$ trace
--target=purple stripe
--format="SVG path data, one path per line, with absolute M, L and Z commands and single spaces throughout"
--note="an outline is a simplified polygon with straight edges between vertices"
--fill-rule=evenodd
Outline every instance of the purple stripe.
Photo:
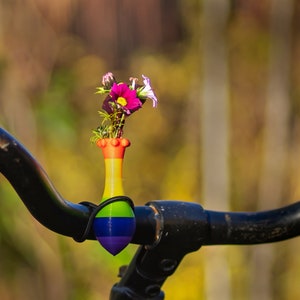
M 132 237 L 118 236 L 114 236 L 116 237 L 97 237 L 97 239 L 100 243 L 107 251 L 113 255 L 115 255 L 117 254 L 127 246 L 130 242 Z

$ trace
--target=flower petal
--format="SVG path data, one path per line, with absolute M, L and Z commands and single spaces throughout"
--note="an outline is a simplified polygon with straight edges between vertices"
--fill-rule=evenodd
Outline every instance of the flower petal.
M 139 89 L 138 93 L 138 97 L 142 98 L 143 99 L 151 99 L 153 103 L 153 107 L 156 107 L 158 102 L 157 98 L 152 89 L 150 83 L 150 79 L 147 77 L 143 75 L 142 74 L 144 85 L 144 86 Z

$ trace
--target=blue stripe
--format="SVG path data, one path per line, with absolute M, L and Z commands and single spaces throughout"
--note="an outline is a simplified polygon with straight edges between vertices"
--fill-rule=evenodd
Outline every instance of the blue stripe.
M 106 236 L 127 236 L 132 237 L 134 233 L 135 229 L 135 218 L 131 217 L 102 217 L 100 218 L 95 218 L 94 220 L 93 227 L 95 234 L 97 237 Z

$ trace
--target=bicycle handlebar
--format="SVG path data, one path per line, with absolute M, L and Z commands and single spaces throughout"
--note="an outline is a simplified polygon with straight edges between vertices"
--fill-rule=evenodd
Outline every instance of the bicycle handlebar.
M 260 212 L 220 212 L 204 210 L 200 204 L 180 201 L 151 201 L 143 206 L 138 206 L 134 208 L 136 220 L 136 230 L 131 243 L 142 245 L 125 274 L 118 285 L 114 286 L 111 299 L 135 299 L 136 294 L 140 295 L 144 293 L 149 299 L 163 299 L 160 288 L 167 277 L 173 273 L 183 256 L 190 252 L 198 250 L 202 245 L 240 244 L 239 245 L 266 243 L 281 241 L 300 235 L 300 202 L 295 203 L 278 209 Z M 93 211 L 93 206 L 86 203 L 75 204 L 64 199 L 57 191 L 40 165 L 22 145 L 4 129 L 0 128 L 0 171 L 9 181 L 31 214 L 44 226 L 57 233 L 71 237 L 79 241 L 84 234 Z M 84 236 L 88 239 L 95 239 L 94 231 L 90 229 Z M 143 273 L 136 270 L 143 268 Z
M 137 220 L 137 229 L 132 242 L 136 244 L 152 244 L 157 238 L 157 219 L 155 210 L 160 214 L 160 218 L 164 217 L 164 224 L 166 220 L 166 210 L 170 209 L 174 215 L 170 217 L 170 222 L 174 222 L 173 226 L 183 226 L 179 223 L 184 223 L 193 218 L 195 232 L 201 240 L 201 245 L 240 244 L 253 244 L 280 241 L 300 235 L 300 202 L 295 203 L 278 209 L 260 212 L 220 212 L 205 210 L 198 204 L 178 201 L 154 201 L 160 205 L 154 210 L 152 201 L 144 206 L 135 206 L 135 213 Z M 10 182 L 27 208 L 36 219 L 47 228 L 57 233 L 79 239 L 85 230 L 92 211 L 91 207 L 84 204 L 75 204 L 64 199 L 57 191 L 40 165 L 23 146 L 4 129 L 0 128 L 0 171 Z M 87 236 L 88 239 L 96 239 L 91 229 Z

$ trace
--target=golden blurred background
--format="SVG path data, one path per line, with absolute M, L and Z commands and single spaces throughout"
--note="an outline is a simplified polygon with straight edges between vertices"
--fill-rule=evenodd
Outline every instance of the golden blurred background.
M 300 195 L 300 2 L 289 0 L 233 0 L 229 1 L 209 0 L 155 0 L 142 2 L 135 0 L 0 0 L 0 124 L 23 143 L 42 165 L 57 189 L 65 198 L 73 202 L 88 201 L 98 203 L 102 193 L 103 183 L 103 163 L 101 153 L 90 143 L 91 129 L 98 127 L 101 96 L 94 94 L 104 72 L 112 71 L 119 80 L 127 80 L 130 76 L 141 77 L 141 73 L 149 77 L 159 100 L 159 107 L 153 110 L 148 102 L 142 110 L 128 119 L 125 128 L 125 136 L 131 140 L 132 146 L 127 150 L 124 165 L 124 189 L 138 206 L 155 199 L 174 199 L 198 202 L 207 209 L 239 211 L 252 211 L 275 208 L 297 201 Z M 89 241 L 81 244 L 45 229 L 33 219 L 5 178 L 0 176 L 0 300 L 56 299 L 81 300 L 108 299 L 111 287 L 117 280 L 118 267 L 129 262 L 137 248 L 132 244 L 116 257 L 107 254 L 96 242 Z M 173 276 L 169 278 L 163 288 L 167 299 L 223 299 L 299 299 L 300 259 L 298 255 L 300 244 L 297 238 L 272 245 L 248 246 L 209 246 L 187 256 Z

